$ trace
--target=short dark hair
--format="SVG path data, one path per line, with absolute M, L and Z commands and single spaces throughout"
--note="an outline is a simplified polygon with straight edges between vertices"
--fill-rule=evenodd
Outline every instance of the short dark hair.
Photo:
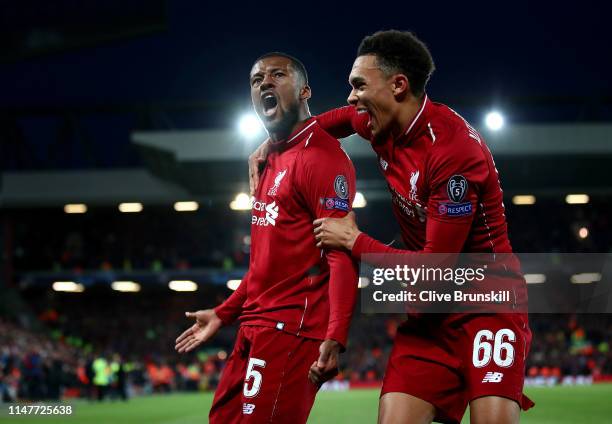
M 386 75 L 390 75 L 394 73 L 401 73 L 407 76 L 413 95 L 418 96 L 423 94 L 427 83 L 435 68 L 432 56 L 425 44 L 411 32 L 394 30 L 386 30 L 377 32 L 364 38 L 359 46 L 357 56 L 370 55 L 375 55 L 379 66 Z
M 283 57 L 289 59 L 293 68 L 303 79 L 305 84 L 308 85 L 308 75 L 306 69 L 304 65 L 300 60 L 293 56 L 282 52 L 275 51 L 273 52 L 269 52 L 262 55 L 257 58 L 254 63 L 256 63 L 266 58 L 273 57 Z

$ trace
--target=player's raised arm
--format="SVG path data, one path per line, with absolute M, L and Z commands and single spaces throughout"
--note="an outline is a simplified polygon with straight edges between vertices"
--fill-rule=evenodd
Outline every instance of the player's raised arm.
M 365 135 L 366 129 L 367 119 L 365 114 L 358 114 L 354 106 L 346 106 L 334 109 L 333 109 L 316 116 L 317 121 L 322 128 L 331 135 L 336 138 L 344 138 L 356 133 L 361 135 Z

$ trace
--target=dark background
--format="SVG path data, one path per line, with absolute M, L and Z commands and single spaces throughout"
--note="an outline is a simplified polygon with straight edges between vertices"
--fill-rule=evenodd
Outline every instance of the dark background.
M 232 128 L 241 114 L 251 110 L 247 78 L 253 61 L 260 54 L 277 49 L 298 56 L 307 66 L 313 91 L 311 107 L 314 114 L 345 103 L 349 92 L 347 77 L 361 38 L 380 29 L 412 30 L 429 45 L 437 67 L 428 90 L 431 99 L 447 103 L 478 127 L 489 109 L 500 108 L 509 124 L 602 123 L 612 122 L 610 7 L 602 2 L 442 2 L 250 2 L 53 0 L 49 1 L 0 1 L 0 164 L 3 172 L 143 167 L 142 154 L 129 143 L 131 131 Z M 78 388 L 80 397 L 93 397 L 91 384 L 77 378 L 78 372 L 90 367 L 93 358 L 119 353 L 134 368 L 130 383 L 162 390 L 164 385 L 145 375 L 145 367 L 171 365 L 176 373 L 172 388 L 189 389 L 180 367 L 193 362 L 213 388 L 233 339 L 234 328 L 226 329 L 201 355 L 177 356 L 172 349 L 175 336 L 185 328 L 184 310 L 215 306 L 231 292 L 221 282 L 201 281 L 197 293 L 173 293 L 166 288 L 168 275 L 197 268 L 212 269 L 220 281 L 231 272 L 242 272 L 248 261 L 248 213 L 230 213 L 225 202 L 201 202 L 201 210 L 188 216 L 174 213 L 169 205 L 148 208 L 136 217 L 119 214 L 114 205 L 94 206 L 84 215 L 65 215 L 60 207 L 38 207 L 1 210 L 0 238 L 3 246 L 0 298 L 0 386 L 17 388 L 16 399 L 54 398 L 58 391 L 35 388 L 59 386 L 49 380 L 53 362 L 66 368 L 64 387 Z M 505 190 L 531 189 L 555 192 L 532 207 L 516 206 L 505 196 L 511 241 L 519 252 L 608 252 L 612 247 L 612 208 L 608 178 L 610 156 L 531 157 L 528 153 L 499 162 Z M 534 341 L 526 372 L 531 376 L 612 375 L 612 319 L 605 315 L 532 316 Z M 399 317 L 356 314 L 349 350 L 342 363 L 343 378 L 353 381 L 381 379 Z M 398 239 L 398 227 L 391 218 L 389 200 L 380 198 L 358 212 L 363 229 L 385 242 Z M 151 279 L 138 294 L 113 293 L 108 284 L 118 273 L 130 273 L 143 269 Z M 91 281 L 84 293 L 58 293 L 51 290 L 51 282 L 64 275 L 83 280 L 90 274 L 102 275 L 104 282 Z M 592 189 L 590 204 L 566 206 L 561 190 L 573 184 Z M 226 165 L 227 173 L 240 173 L 246 181 L 246 163 L 242 171 Z M 589 228 L 589 236 L 583 239 L 576 235 L 579 228 Z
M 612 113 L 609 77 L 612 73 L 609 25 L 610 7 L 602 2 L 582 2 L 568 5 L 551 2 L 523 2 L 501 3 L 479 2 L 438 3 L 412 2 L 303 2 L 290 3 L 115 0 L 78 2 L 69 0 L 31 1 L 2 1 L 0 7 L 0 115 L 3 120 L 3 169 L 131 166 L 140 163 L 137 155 L 126 146 L 130 129 L 226 128 L 235 126 L 240 113 L 251 110 L 247 79 L 253 60 L 265 51 L 280 50 L 298 56 L 307 66 L 313 91 L 311 107 L 314 114 L 345 103 L 349 90 L 347 79 L 360 39 L 374 31 L 393 28 L 413 31 L 430 46 L 437 68 L 428 88 L 431 99 L 448 103 L 477 126 L 492 106 L 504 111 L 508 122 L 608 121 Z M 59 146 L 46 136 L 50 131 L 64 138 L 87 137 L 89 146 Z M 17 146 L 16 137 L 27 141 Z

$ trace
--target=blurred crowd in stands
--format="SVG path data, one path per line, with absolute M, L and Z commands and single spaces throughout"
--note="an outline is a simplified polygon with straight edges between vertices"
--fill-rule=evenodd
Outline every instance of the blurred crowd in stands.
M 38 332 L 0 319 L 0 393 L 3 401 L 8 402 L 18 399 L 43 400 L 57 400 L 61 398 L 78 397 L 94 400 L 114 399 L 123 400 L 145 394 L 178 391 L 195 391 L 214 390 L 219 380 L 224 363 L 232 347 L 233 327 L 223 330 L 226 334 L 193 354 L 179 356 L 172 351 L 175 333 L 170 337 L 156 336 L 165 348 L 159 351 L 139 350 L 115 351 L 111 349 L 101 350 L 99 341 L 88 336 L 89 341 L 65 335 L 58 330 Z M 533 315 L 530 319 L 534 334 L 531 351 L 527 362 L 526 373 L 532 380 L 543 379 L 549 384 L 561 384 L 564 377 L 588 377 L 589 381 L 612 376 L 612 316 L 582 315 Z M 394 335 L 402 317 L 385 315 L 370 316 L 357 314 L 353 323 L 347 352 L 342 357 L 338 379 L 357 385 L 370 383 L 375 385 L 382 379 Z M 137 338 L 138 329 L 130 327 L 129 334 L 123 334 L 122 338 Z M 83 335 L 88 331 L 82 327 Z M 175 324 L 171 328 L 181 327 Z
M 118 293 L 105 286 L 90 286 L 82 293 L 58 293 L 45 286 L 21 286 L 20 279 L 29 272 L 96 269 L 147 270 L 160 273 L 167 270 L 209 267 L 221 270 L 243 269 L 249 264 L 249 212 L 229 212 L 224 208 L 203 206 L 198 212 L 182 214 L 159 208 L 132 215 L 104 208 L 81 215 L 68 215 L 60 211 L 31 210 L 8 213 L 5 220 L 5 267 L 12 283 L 5 289 L 15 292 L 22 302 L 12 313 L 0 314 L 0 399 L 7 401 L 18 399 L 57 399 L 70 396 L 92 399 L 127 399 L 141 394 L 179 390 L 210 390 L 215 388 L 227 356 L 232 349 L 236 327 L 223 328 L 213 342 L 192 354 L 179 355 L 174 352 L 174 340 L 190 323 L 184 317 L 184 312 L 215 306 L 231 293 L 225 286 L 201 283 L 195 293 L 170 292 L 167 287 L 144 287 L 141 293 Z M 559 315 L 531 314 L 530 319 L 534 335 L 526 370 L 528 376 L 558 382 L 565 376 L 587 376 L 595 378 L 612 374 L 612 315 Z M 609 252 L 612 247 L 612 203 L 594 197 L 588 205 L 566 205 L 561 200 L 541 199 L 533 206 L 507 205 L 511 241 L 516 252 Z M 400 316 L 355 314 L 349 341 L 349 348 L 342 358 L 339 378 L 354 383 L 377 383 L 382 377 Z M 383 242 L 400 241 L 394 220 L 380 218 L 392 212 L 386 202 L 375 202 L 357 211 L 360 226 Z M 578 236 L 582 227 L 589 229 L 586 237 Z
M 61 399 L 77 397 L 101 401 L 106 399 L 127 401 L 130 397 L 153 393 L 165 393 L 177 390 L 190 391 L 215 389 L 227 354 L 222 349 L 211 355 L 201 352 L 185 360 L 168 362 L 160 356 L 141 352 L 128 357 L 115 353 L 93 351 L 90 344 L 83 345 L 74 338 L 69 338 L 27 330 L 20 326 L 0 319 L 0 402 L 11 402 L 17 400 L 44 400 L 57 401 Z
M 599 314 L 569 315 L 561 315 L 531 314 L 530 319 L 531 327 L 534 335 L 527 363 L 527 375 L 534 377 L 538 376 L 551 377 L 590 375 L 597 378 L 604 375 L 612 376 L 612 316 Z
M 177 213 L 172 208 L 152 207 L 139 214 L 123 214 L 114 208 L 100 208 L 81 215 L 75 214 L 66 214 L 61 210 L 37 210 L 19 211 L 11 221 L 12 226 L 11 233 L 13 248 L 13 262 L 15 270 L 81 270 L 86 269 L 109 270 L 142 270 L 161 271 L 165 269 L 183 269 L 207 267 L 220 267 L 225 269 L 248 265 L 248 255 L 250 244 L 249 216 L 247 212 L 236 212 L 229 214 L 222 208 L 206 208 L 203 204 L 198 212 Z
M 250 243 L 249 211 L 228 211 L 227 205 L 208 206 L 202 205 L 197 212 L 177 213 L 170 207 L 151 207 L 138 214 L 122 214 L 113 208 L 96 208 L 82 215 L 65 215 L 61 209 L 15 211 L 13 215 L 8 215 L 12 248 L 11 257 L 13 267 L 16 271 L 51 270 L 142 270 L 187 269 L 209 267 L 228 269 L 248 266 Z M 511 241 L 515 252 L 608 252 L 612 247 L 612 203 L 603 198 L 593 197 L 587 205 L 566 205 L 562 198 L 539 198 L 534 206 L 515 206 L 508 200 L 506 206 Z M 395 246 L 401 246 L 398 228 L 393 219 L 382 219 L 393 214 L 387 201 L 376 201 L 357 211 L 359 223 L 364 230 L 385 243 L 396 241 Z M 581 227 L 587 228 L 588 235 L 584 238 L 578 236 Z

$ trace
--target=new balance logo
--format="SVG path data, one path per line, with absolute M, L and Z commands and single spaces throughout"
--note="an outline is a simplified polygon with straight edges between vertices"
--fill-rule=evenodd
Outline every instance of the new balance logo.
M 274 226 L 275 226 L 275 221 L 278 216 L 279 207 L 276 204 L 276 202 L 272 202 L 272 203 L 267 205 L 265 209 L 266 209 L 266 221 L 270 224 Z
M 503 377 L 503 373 L 495 372 L 487 372 L 484 377 L 482 381 L 482 383 L 497 383 L 501 382 Z
M 243 406 L 243 414 L 250 415 L 254 412 L 255 406 L 254 404 L 246 403 L 244 403 Z

